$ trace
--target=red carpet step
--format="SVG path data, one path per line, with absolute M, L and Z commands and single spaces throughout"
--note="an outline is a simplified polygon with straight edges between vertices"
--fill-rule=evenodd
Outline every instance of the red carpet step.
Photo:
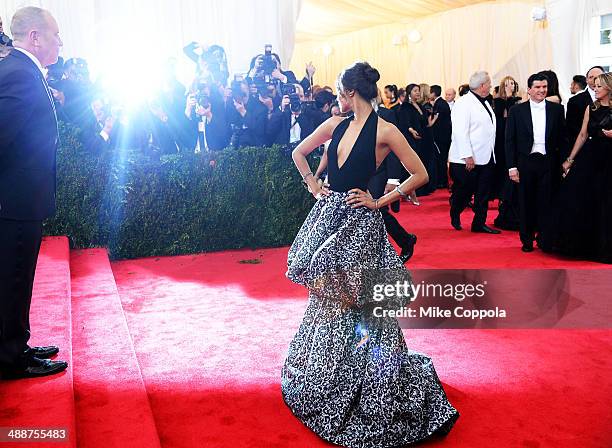
M 38 442 L 0 443 L 2 447 L 18 447 L 55 448 L 76 446 L 75 417 L 73 390 L 73 366 L 71 352 L 71 319 L 69 251 L 68 240 L 64 237 L 48 237 L 43 240 L 36 271 L 31 308 L 31 335 L 30 345 L 56 345 L 60 347 L 60 353 L 55 359 L 66 360 L 70 364 L 66 371 L 57 375 L 34 379 L 0 381 L 0 427 L 43 428 L 64 428 L 68 430 L 69 442 L 42 443 Z
M 160 446 L 158 435 L 139 367 L 117 291 L 106 249 L 89 249 L 80 251 L 73 251 L 71 258 L 74 353 L 74 379 L 77 419 L 78 447 L 131 448 L 155 448 Z

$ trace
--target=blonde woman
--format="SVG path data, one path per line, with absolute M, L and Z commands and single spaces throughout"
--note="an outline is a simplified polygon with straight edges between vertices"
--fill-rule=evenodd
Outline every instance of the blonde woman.
M 562 164 L 564 178 L 559 196 L 562 200 L 559 205 L 558 216 L 558 232 L 555 246 L 556 250 L 567 255 L 586 258 L 612 264 L 612 112 L 610 106 L 612 99 L 612 73 L 604 73 L 595 79 L 595 103 L 586 107 L 582 127 L 568 158 Z
M 508 182 L 508 176 L 506 164 L 505 149 L 504 143 L 506 122 L 510 108 L 522 100 L 518 95 L 519 85 L 513 77 L 509 76 L 505 76 L 501 81 L 498 87 L 498 97 L 493 99 L 493 107 L 496 118 L 495 155 L 496 165 L 495 176 L 490 199 L 503 199 L 504 187 L 507 185 L 511 186 Z

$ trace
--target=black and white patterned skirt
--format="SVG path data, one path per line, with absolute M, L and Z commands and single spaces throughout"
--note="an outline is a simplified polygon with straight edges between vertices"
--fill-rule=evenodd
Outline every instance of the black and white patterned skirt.
M 368 309 L 365 277 L 372 272 L 390 272 L 393 279 L 410 281 L 410 276 L 388 240 L 380 212 L 363 208 L 353 209 L 344 203 L 347 193 L 333 193 L 318 201 L 306 219 L 289 251 L 287 277 L 293 281 L 309 288 L 309 301 L 302 324 L 289 347 L 288 355 L 282 370 L 282 391 L 285 402 L 301 421 L 323 439 L 345 447 L 366 448 L 398 447 L 426 439 L 432 435 L 449 433 L 459 414 L 448 401 L 430 358 L 408 349 L 396 319 L 387 320 L 385 325 L 371 326 L 364 315 Z

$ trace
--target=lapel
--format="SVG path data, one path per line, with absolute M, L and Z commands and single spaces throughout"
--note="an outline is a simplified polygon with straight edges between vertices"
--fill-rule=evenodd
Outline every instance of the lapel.
M 29 65 L 30 69 L 34 72 L 35 76 L 43 86 L 47 95 L 56 124 L 57 126 L 57 118 L 55 106 L 53 96 L 47 83 L 43 75 L 40 70 L 32 60 L 26 55 L 20 51 L 16 50 L 11 50 L 10 55 Z
M 531 108 L 529 100 L 524 103 L 525 105 L 525 112 L 524 116 L 526 125 L 532 140 L 534 139 L 533 123 L 532 119 Z
M 545 110 L 546 117 L 545 134 L 545 142 L 549 142 L 549 138 L 552 128 L 552 109 L 553 107 L 551 102 L 544 100 L 546 105 Z
M 493 111 L 487 101 L 484 102 L 484 106 L 476 96 L 475 92 L 470 91 L 467 95 L 472 96 L 471 101 L 477 106 L 475 106 L 482 118 L 482 120 L 486 120 L 487 122 L 492 124 L 493 127 L 495 127 L 495 116 Z M 487 113 L 488 109 L 491 114 L 489 117 L 489 113 Z

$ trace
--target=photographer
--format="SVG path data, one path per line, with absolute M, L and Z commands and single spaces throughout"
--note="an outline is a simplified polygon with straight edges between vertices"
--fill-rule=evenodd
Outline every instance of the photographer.
M 336 98 L 334 94 L 324 89 L 322 89 L 314 95 L 314 104 L 313 117 L 314 127 L 316 128 L 326 120 L 332 116 L 332 112 L 331 110 Z
M 226 115 L 231 131 L 231 145 L 235 147 L 256 146 L 263 146 L 267 143 L 266 138 L 266 130 L 268 126 L 268 120 L 274 109 L 273 98 L 275 94 L 275 89 L 273 85 L 267 84 L 261 80 L 254 81 L 250 84 L 245 80 L 232 82 L 232 96 L 226 103 Z
M 304 101 L 304 93 L 300 84 L 288 84 L 283 87 L 283 96 L 280 108 L 271 114 L 269 125 L 267 132 L 269 141 L 273 144 L 290 145 L 296 144 L 305 138 L 313 132 L 320 115 L 316 109 Z
M 4 58 L 8 53 L 10 51 L 10 47 L 12 47 L 12 40 L 4 33 L 3 28 L 2 18 L 0 16 L 0 59 Z
M 216 83 L 226 87 L 229 74 L 225 50 L 220 45 L 212 45 L 208 47 L 203 47 L 194 41 L 184 47 L 183 51 L 185 55 L 196 63 L 196 75 L 208 78 L 208 82 Z
M 256 56 L 252 59 L 247 77 L 249 80 L 262 79 L 267 83 L 272 83 L 278 86 L 281 84 L 295 84 L 298 82 L 295 74 L 291 71 L 284 71 L 279 56 L 271 51 L 271 45 L 266 45 L 264 53 Z M 306 65 L 306 76 L 299 82 L 304 92 L 308 92 L 311 86 L 311 81 L 316 69 L 311 62 Z
M 209 150 L 216 151 L 221 150 L 228 146 L 229 142 L 229 134 L 223 99 L 218 90 L 214 88 L 200 79 L 194 86 L 187 98 L 185 110 L 185 116 L 187 120 L 187 134 L 183 140 L 185 146 L 191 150 L 199 147 L 200 150 Z
M 169 118 L 168 113 L 163 107 L 159 99 L 155 97 L 147 103 L 142 111 L 139 115 L 141 120 L 141 147 L 147 152 L 159 156 L 163 154 L 175 154 L 179 152 L 180 148 L 177 137 L 173 132 L 173 130 L 169 124 Z
M 91 103 L 89 117 L 85 120 L 82 132 L 82 140 L 85 147 L 88 151 L 99 154 L 104 151 L 114 149 L 117 144 L 120 124 L 116 114 L 111 113 L 107 104 L 105 104 L 102 98 L 96 97 Z
M 68 121 L 79 127 L 83 128 L 89 118 L 92 90 L 87 63 L 83 58 L 70 58 L 64 64 L 64 79 L 56 83 L 56 90 L 63 93 L 64 102 L 64 106 L 63 110 Z M 57 98 L 61 98 L 61 94 L 53 95 Z

